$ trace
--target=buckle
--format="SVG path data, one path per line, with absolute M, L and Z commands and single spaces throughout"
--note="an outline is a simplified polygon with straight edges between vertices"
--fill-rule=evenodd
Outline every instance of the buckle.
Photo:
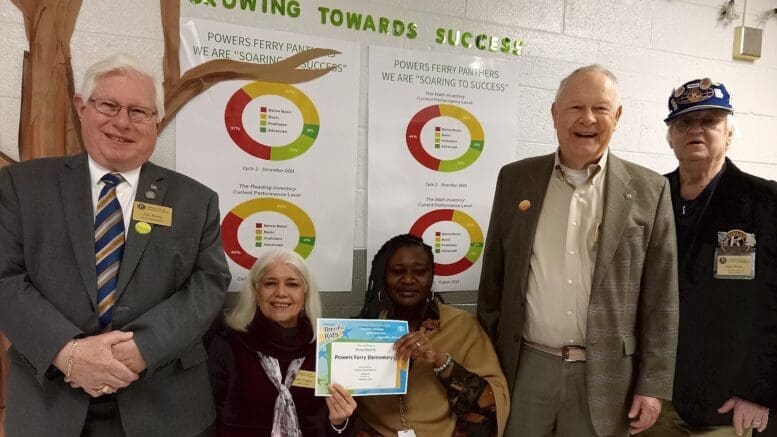
M 561 349 L 561 356 L 563 361 L 568 362 L 586 362 L 586 347 L 579 345 L 572 345 L 570 346 L 563 346 Z

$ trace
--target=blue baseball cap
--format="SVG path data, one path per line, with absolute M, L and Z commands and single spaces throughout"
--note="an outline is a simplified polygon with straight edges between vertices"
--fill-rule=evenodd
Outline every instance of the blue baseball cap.
M 668 124 L 672 120 L 678 116 L 690 112 L 707 109 L 723 109 L 730 113 L 734 112 L 730 102 L 731 97 L 725 86 L 721 83 L 714 83 L 708 78 L 703 78 L 690 81 L 673 90 L 668 101 L 668 107 L 670 112 L 664 122 Z

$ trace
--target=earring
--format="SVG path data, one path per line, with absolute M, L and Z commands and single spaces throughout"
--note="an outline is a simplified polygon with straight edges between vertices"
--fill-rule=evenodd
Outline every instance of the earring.
M 381 302 L 382 304 L 382 297 L 383 289 L 381 288 L 378 292 L 378 302 Z

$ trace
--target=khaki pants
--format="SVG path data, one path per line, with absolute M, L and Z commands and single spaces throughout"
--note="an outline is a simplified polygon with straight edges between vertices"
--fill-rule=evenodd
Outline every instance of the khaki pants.
M 520 352 L 516 381 L 511 400 L 511 410 L 505 433 L 505 437 L 596 437 L 591 420 L 588 404 L 585 377 L 586 362 L 564 363 L 561 358 L 523 345 Z M 624 430 L 622 436 L 628 436 L 628 431 Z
M 733 426 L 723 426 L 693 427 L 684 422 L 673 407 L 671 403 L 664 401 L 662 404 L 662 411 L 655 425 L 649 429 L 640 434 L 640 436 L 647 437 L 688 437 L 692 436 L 715 437 L 738 437 Z M 748 437 L 752 437 L 752 429 L 747 429 L 742 436 Z

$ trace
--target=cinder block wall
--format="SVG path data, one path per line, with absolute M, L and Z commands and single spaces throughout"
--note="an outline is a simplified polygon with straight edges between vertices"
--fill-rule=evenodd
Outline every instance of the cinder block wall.
M 353 287 L 351 291 L 324 293 L 326 316 L 350 316 L 357 312 L 361 304 L 367 276 L 366 232 L 367 141 L 367 56 L 369 44 L 484 56 L 488 53 L 435 44 L 428 35 L 413 40 L 322 25 L 315 4 L 420 22 L 425 29 L 442 27 L 524 39 L 523 55 L 509 58 L 520 65 L 518 135 L 515 141 L 515 159 L 555 150 L 555 138 L 549 111 L 559 79 L 573 69 L 596 61 L 608 67 L 619 77 L 624 113 L 611 146 L 623 158 L 634 160 L 663 173 L 675 167 L 674 157 L 664 139 L 665 102 L 670 90 L 688 79 L 708 76 L 727 85 L 732 92 L 742 133 L 729 154 L 743 169 L 774 180 L 777 175 L 777 147 L 772 134 L 777 131 L 777 18 L 759 22 L 762 12 L 777 7 L 777 0 L 748 0 L 746 25 L 763 28 L 762 58 L 756 62 L 732 61 L 733 24 L 718 22 L 720 0 L 336 0 L 301 0 L 303 12 L 296 20 L 281 16 L 237 14 L 224 8 L 198 7 L 195 16 L 236 23 L 351 40 L 358 39 L 362 44 L 361 104 L 360 109 Z M 114 51 L 126 51 L 149 61 L 160 71 L 163 47 L 158 0 L 84 0 L 72 43 L 74 75 L 79 82 L 87 65 Z M 0 1 L 0 151 L 17 158 L 22 56 L 27 47 L 22 16 L 9 0 Z M 175 167 L 175 127 L 174 122 L 162 133 L 153 160 L 163 166 Z M 468 309 L 474 309 L 475 292 L 448 293 L 446 299 Z M 182 0 L 182 10 L 191 10 L 190 2 Z

